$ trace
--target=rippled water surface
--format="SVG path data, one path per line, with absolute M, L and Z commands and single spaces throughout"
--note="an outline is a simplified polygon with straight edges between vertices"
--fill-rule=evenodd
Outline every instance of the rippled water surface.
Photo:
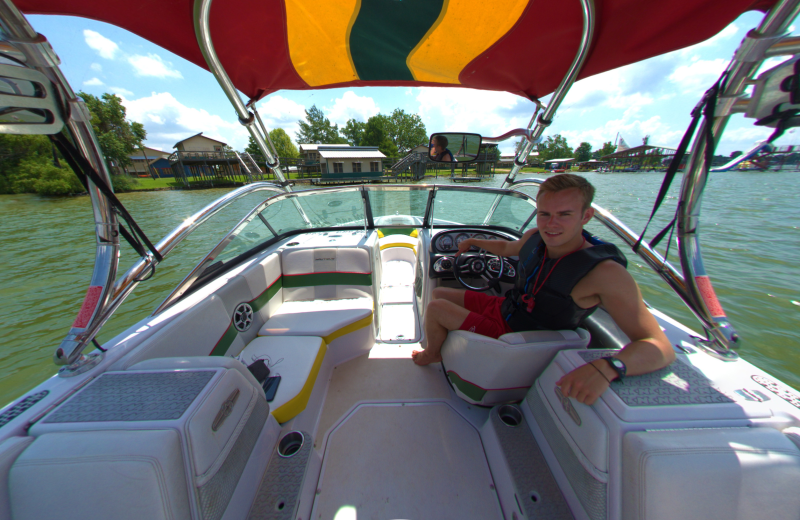
M 800 277 L 796 262 L 800 255 L 800 207 L 796 196 L 800 173 L 729 173 L 713 176 L 704 196 L 701 235 L 705 263 L 724 308 L 743 339 L 740 354 L 795 387 L 800 387 L 800 354 L 798 350 L 800 315 Z M 49 199 L 31 195 L 0 196 L 0 323 L 4 335 L 0 352 L 0 404 L 9 402 L 57 371 L 51 356 L 74 320 L 86 290 L 94 263 L 94 237 L 89 197 Z M 201 258 L 263 195 L 255 194 L 231 206 L 182 243 L 159 267 L 156 276 L 139 286 L 104 328 L 98 338 L 101 344 L 150 313 Z M 228 191 L 223 188 L 203 191 L 173 191 L 120 194 L 120 198 L 153 242 L 159 240 L 185 218 Z M 643 227 L 661 183 L 662 174 L 587 174 L 597 188 L 596 202 L 611 211 L 638 233 Z M 673 293 L 630 252 L 630 266 L 647 302 L 697 330 L 697 322 Z M 651 237 L 673 216 L 680 178 L 675 184 L 647 236 Z M 137 257 L 125 244 L 121 264 L 122 273 Z M 501 175 L 479 184 L 497 187 L 502 181 Z M 598 223 L 589 230 L 611 239 Z M 669 257 L 677 263 L 675 245 Z

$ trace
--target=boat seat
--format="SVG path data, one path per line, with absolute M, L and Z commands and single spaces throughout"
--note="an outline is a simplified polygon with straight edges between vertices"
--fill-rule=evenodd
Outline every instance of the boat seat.
M 403 235 L 391 235 L 378 240 L 380 245 L 382 269 L 381 288 L 397 286 L 409 286 L 414 284 L 417 258 L 417 249 L 420 241 L 416 238 Z
M 282 376 L 275 398 L 270 403 L 273 417 L 280 423 L 284 423 L 296 416 L 306 408 L 327 350 L 327 344 L 322 338 L 313 336 L 268 336 L 255 338 L 238 356 L 240 360 L 249 365 L 262 358 L 270 369 L 270 376 Z
M 343 335 L 367 326 L 372 323 L 373 315 L 373 302 L 371 298 L 356 298 L 354 299 L 297 301 L 285 302 L 265 324 L 259 331 L 259 336 L 317 336 L 323 338 L 329 344 Z
M 558 351 L 565 349 L 584 349 L 590 341 L 590 334 L 583 329 L 553 331 L 530 331 L 506 334 L 497 339 L 465 331 L 450 331 L 442 347 L 441 354 L 448 378 L 459 397 L 473 404 L 490 405 L 521 400 Z
M 312 336 L 322 338 L 332 351 L 336 352 L 339 362 L 369 350 L 375 342 L 375 331 L 372 325 L 375 319 L 375 293 L 378 289 L 373 286 L 372 263 L 368 249 L 358 247 L 340 248 L 288 249 L 281 253 L 283 303 L 259 329 L 258 335 L 263 337 L 298 336 Z
M 0 443 L 0 520 L 12 520 L 12 515 L 10 505 L 9 480 L 9 475 L 11 467 L 21 453 L 34 441 L 34 437 L 29 436 L 27 437 L 11 437 Z

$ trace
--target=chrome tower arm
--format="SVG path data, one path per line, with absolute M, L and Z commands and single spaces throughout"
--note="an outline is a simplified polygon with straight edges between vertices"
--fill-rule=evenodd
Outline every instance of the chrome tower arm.
M 69 132 L 76 146 L 108 186 L 112 188 L 109 174 L 102 152 L 91 125 L 91 116 L 83 101 L 77 97 L 59 68 L 60 61 L 47 40 L 35 31 L 21 12 L 8 0 L 0 0 L 0 24 L 4 33 L 3 38 L 10 41 L 1 50 L 22 52 L 28 66 L 44 74 L 58 90 L 62 98 L 62 114 Z M 96 250 L 95 263 L 88 291 L 79 313 L 68 334 L 56 351 L 53 361 L 59 365 L 80 364 L 83 350 L 93 337 L 102 314 L 108 310 L 111 288 L 117 273 L 119 252 L 119 223 L 110 203 L 92 181 L 88 180 L 89 193 L 92 203 L 96 234 Z
M 681 265 L 687 287 L 687 294 L 691 301 L 690 308 L 698 315 L 708 334 L 708 347 L 723 358 L 736 357 L 729 351 L 739 339 L 717 299 L 703 264 L 698 231 L 703 192 L 708 179 L 708 167 L 704 159 L 707 146 L 705 135 L 707 131 L 705 120 L 699 124 L 682 185 L 677 216 L 677 232 Z M 763 61 L 764 55 L 753 58 L 747 53 L 736 53 L 726 69 L 727 78 L 719 100 L 739 98 L 743 95 L 751 76 L 756 73 Z M 783 0 L 773 7 L 765 16 L 758 28 L 748 34 L 748 38 L 752 35 L 762 38 L 776 37 L 784 34 L 800 10 L 800 0 Z M 711 130 L 715 144 L 723 132 L 731 114 L 725 111 L 720 115 L 718 110 L 717 115 L 713 120 Z

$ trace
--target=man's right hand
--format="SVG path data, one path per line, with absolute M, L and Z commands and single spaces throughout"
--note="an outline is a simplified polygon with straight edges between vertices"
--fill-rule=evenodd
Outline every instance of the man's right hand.
M 457 257 L 461 254 L 469 250 L 473 245 L 474 239 L 471 238 L 463 240 L 459 245 L 458 243 L 458 250 L 454 256 Z

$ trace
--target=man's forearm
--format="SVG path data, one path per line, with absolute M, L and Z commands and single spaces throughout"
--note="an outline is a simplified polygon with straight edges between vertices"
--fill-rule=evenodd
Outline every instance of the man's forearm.
M 671 345 L 661 345 L 657 340 L 650 338 L 631 342 L 618 352 L 611 355 L 620 359 L 626 365 L 626 374 L 631 376 L 645 374 L 657 370 L 666 366 L 673 362 L 675 358 Z M 610 370 L 609 374 L 616 374 L 610 366 L 608 367 L 604 367 Z

